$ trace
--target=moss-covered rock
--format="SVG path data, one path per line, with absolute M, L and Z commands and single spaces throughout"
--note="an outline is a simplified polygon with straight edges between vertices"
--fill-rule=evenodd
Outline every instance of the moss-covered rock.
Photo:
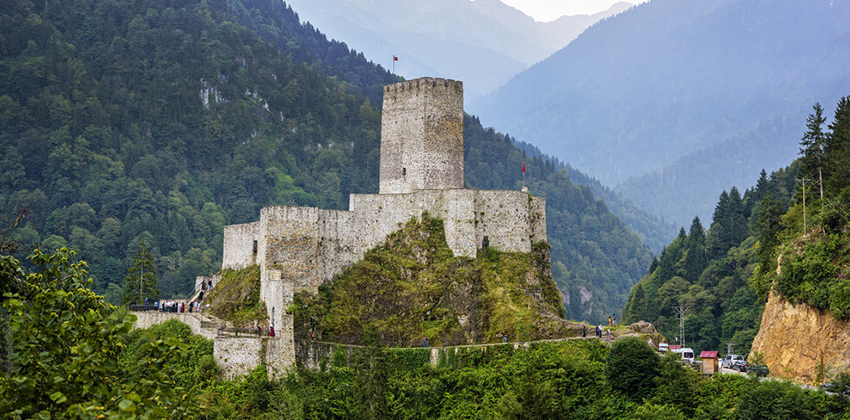
M 268 316 L 265 303 L 259 299 L 260 287 L 260 267 L 256 264 L 240 270 L 222 270 L 220 279 L 204 300 L 204 304 L 210 304 L 208 311 L 213 315 L 223 320 L 228 321 L 239 327 L 253 327 L 255 320 L 261 322 L 265 327 Z
M 576 335 L 581 327 L 564 320 L 560 297 L 551 276 L 547 244 L 535 244 L 532 254 L 501 252 L 492 247 L 478 252 L 478 258 L 455 257 L 446 242 L 443 221 L 425 215 L 420 219 L 412 219 L 382 244 L 367 252 L 362 260 L 339 275 L 329 284 L 321 287 L 318 295 L 302 292 L 296 295 L 291 311 L 295 315 L 296 335 L 309 336 L 315 333 L 325 338 L 360 343 L 366 330 L 375 330 L 383 342 L 395 342 L 400 345 L 421 343 L 426 336 L 432 345 L 476 343 L 498 341 L 505 333 L 512 340 L 527 340 L 563 335 L 565 329 Z

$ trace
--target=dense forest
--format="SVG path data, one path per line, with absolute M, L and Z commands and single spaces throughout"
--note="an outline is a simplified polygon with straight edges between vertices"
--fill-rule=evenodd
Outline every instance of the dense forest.
M 221 381 L 213 354 L 213 342 L 192 334 L 189 328 L 175 319 L 148 329 L 131 330 L 134 316 L 109 304 L 88 289 L 92 286 L 84 266 L 70 250 L 45 255 L 36 250 L 30 257 L 31 270 L 8 256 L 0 256 L 0 287 L 6 293 L 2 306 L 7 310 L 12 351 L 0 351 L 0 410 L 10 418 L 88 419 L 179 418 L 229 419 L 236 418 L 342 419 L 352 418 L 397 419 L 431 418 L 578 419 L 845 419 L 850 409 L 850 401 L 841 395 L 806 389 L 789 382 L 767 381 L 736 375 L 702 376 L 684 365 L 672 354 L 662 358 L 640 336 L 619 339 L 609 345 L 597 339 L 537 343 L 526 348 L 507 345 L 440 350 L 438 360 L 432 362 L 430 349 L 386 349 L 371 338 L 349 355 L 343 347 L 323 360 L 316 371 L 297 366 L 280 380 L 270 379 L 263 365 L 236 381 Z M 846 375 L 837 377 L 845 389 L 850 383 Z M 94 348 L 101 351 L 70 351 Z
M 765 301 L 771 291 L 796 303 L 804 302 L 816 308 L 830 311 L 838 320 L 850 319 L 850 286 L 846 279 L 850 257 L 846 247 L 850 207 L 850 98 L 839 100 L 833 122 L 824 130 L 823 108 L 818 103 L 806 123 L 806 130 L 801 137 L 801 157 L 788 167 L 768 175 L 763 171 L 755 186 L 741 194 L 736 187 L 722 193 L 715 208 L 710 227 L 706 230 L 697 217 L 688 231 L 684 229 L 653 261 L 646 276 L 633 289 L 624 313 L 625 321 L 646 320 L 654 324 L 662 334 L 672 340 L 680 336 L 680 317 L 684 311 L 685 344 L 697 350 L 726 350 L 725 343 L 733 343 L 738 353 L 746 355 L 759 328 Z
M 345 209 L 349 194 L 377 192 L 380 127 L 380 85 L 396 79 L 343 44 L 329 41 L 282 3 L 269 1 L 104 1 L 34 2 L 13 0 L 0 5 L 0 150 L 0 225 L 10 226 L 15 210 L 29 209 L 24 222 L 13 234 L 19 242 L 52 250 L 68 245 L 89 262 L 96 290 L 115 302 L 121 297 L 121 284 L 141 243 L 147 244 L 156 269 L 161 297 L 183 296 L 193 288 L 193 277 L 216 272 L 220 265 L 223 225 L 256 220 L 263 205 L 293 205 Z M 548 198 L 548 224 L 556 280 L 565 297 L 569 317 L 598 321 L 624 304 L 630 287 L 640 278 L 652 257 L 649 250 L 585 187 L 578 187 L 545 156 L 527 157 L 506 136 L 481 126 L 477 118 L 465 116 L 466 185 L 476 188 L 521 189 L 523 161 L 527 162 L 526 183 L 533 194 Z

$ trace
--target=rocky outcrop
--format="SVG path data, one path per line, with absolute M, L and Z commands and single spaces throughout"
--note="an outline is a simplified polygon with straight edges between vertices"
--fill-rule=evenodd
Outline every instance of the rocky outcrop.
M 764 354 L 772 376 L 788 378 L 798 382 L 812 383 L 823 378 L 818 377 L 819 372 L 829 375 L 847 370 L 850 366 L 850 323 L 837 321 L 829 313 L 815 309 L 805 304 L 793 304 L 772 292 L 767 302 L 762 318 L 760 330 L 753 343 L 752 350 Z

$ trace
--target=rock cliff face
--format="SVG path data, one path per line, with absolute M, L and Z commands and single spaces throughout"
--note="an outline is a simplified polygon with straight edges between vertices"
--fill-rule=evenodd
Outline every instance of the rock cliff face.
M 850 323 L 837 321 L 827 313 L 813 308 L 805 304 L 793 304 L 771 292 L 763 314 L 760 331 L 755 338 L 752 348 L 753 352 L 757 351 L 764 354 L 772 376 L 784 377 L 800 382 L 811 383 L 825 378 L 818 378 L 818 373 L 826 371 L 827 375 L 850 369 Z

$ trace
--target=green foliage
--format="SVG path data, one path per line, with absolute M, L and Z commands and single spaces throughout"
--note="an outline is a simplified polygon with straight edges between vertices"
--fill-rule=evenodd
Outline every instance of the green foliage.
M 125 305 L 136 304 L 148 304 L 152 305 L 154 300 L 158 300 L 159 296 L 159 291 L 157 288 L 157 279 L 154 264 L 150 253 L 145 246 L 144 241 L 141 241 L 138 250 L 133 258 L 133 265 L 128 269 L 128 273 L 124 280 L 124 288 L 121 303 Z
M 453 363 L 434 368 L 429 365 L 428 351 L 421 349 L 388 349 L 375 346 L 358 350 L 350 365 L 339 360 L 316 371 L 298 368 L 278 383 L 269 382 L 262 366 L 240 381 L 208 383 L 201 398 L 207 418 L 377 418 L 386 417 L 402 419 L 428 418 L 571 419 L 654 419 L 839 418 L 850 413 L 850 401 L 818 391 L 805 391 L 793 384 L 774 381 L 757 382 L 738 375 L 702 376 L 684 367 L 675 358 L 666 358 L 656 365 L 655 375 L 649 375 L 650 388 L 631 392 L 645 392 L 645 400 L 633 401 L 624 397 L 607 378 L 610 352 L 604 344 L 594 340 L 570 340 L 565 342 L 539 343 L 520 350 L 504 345 L 456 349 Z M 632 344 L 647 345 L 636 339 Z
M 197 409 L 188 391 L 174 378 L 180 374 L 172 367 L 185 357 L 185 347 L 174 338 L 149 341 L 135 348 L 133 363 L 123 364 L 118 362 L 127 350 L 125 343 L 135 318 L 125 310 L 117 310 L 89 289 L 92 283 L 87 277 L 86 262 L 77 262 L 73 252 L 63 248 L 50 256 L 35 250 L 28 259 L 35 269 L 27 275 L 19 293 L 4 293 L 3 306 L 8 312 L 12 348 L 9 360 L 11 369 L 0 374 L 0 410 L 11 418 L 94 418 L 100 416 L 111 418 L 174 418 L 194 415 Z M 16 259 L 11 264 L 21 266 Z
M 682 363 L 679 354 L 670 352 L 660 360 L 658 376 L 654 378 L 656 387 L 656 391 L 651 401 L 658 404 L 662 407 L 677 407 L 690 419 L 693 415 L 698 401 L 697 386 L 699 382 L 697 378 L 699 374 Z
M 218 376 L 218 369 L 213 358 L 213 341 L 191 333 L 190 329 L 185 323 L 172 319 L 144 330 L 136 329 L 130 332 L 127 341 L 127 346 L 120 359 L 122 366 L 130 367 L 145 356 L 139 352 L 145 347 L 159 341 L 175 339 L 182 344 L 182 352 L 170 362 L 170 366 L 175 376 L 175 381 L 184 388 L 191 388 L 194 384 L 212 380 Z
M 681 410 L 675 406 L 663 405 L 658 405 L 649 403 L 651 404 L 640 405 L 633 413 L 626 417 L 628 420 L 653 420 L 657 419 L 670 420 L 682 420 L 686 419 Z
M 221 277 L 215 286 L 204 298 L 204 303 L 210 305 L 209 309 L 216 317 L 247 327 L 253 327 L 253 321 L 266 321 L 268 317 L 268 312 L 264 301 L 259 300 L 260 288 L 260 266 L 252 265 L 240 270 L 222 270 Z
M 660 359 L 656 352 L 642 339 L 638 337 L 627 337 L 614 342 L 608 352 L 605 368 L 605 375 L 609 385 L 613 389 L 622 393 L 634 401 L 639 401 L 651 395 L 656 387 L 655 380 L 660 370 Z
M 49 5 L 13 0 L 0 13 L 4 42 L 0 63 L 0 151 L 0 205 L 13 210 L 29 206 L 26 241 L 41 241 L 46 248 L 73 247 L 90 262 L 97 292 L 126 275 L 139 241 L 145 239 L 159 276 L 158 287 L 163 297 L 183 297 L 192 289 L 194 277 L 219 270 L 223 225 L 256 220 L 260 208 L 269 205 L 303 205 L 343 209 L 350 193 L 376 192 L 378 184 L 381 87 L 397 78 L 339 42 L 329 40 L 282 3 L 263 0 L 160 2 L 113 2 L 72 0 Z M 477 118 L 464 117 L 466 183 L 473 188 L 521 189 L 521 163 L 527 161 L 527 184 L 534 194 L 547 197 L 553 275 L 561 291 L 577 297 L 582 289 L 592 292 L 590 301 L 570 300 L 569 317 L 600 321 L 624 305 L 630 287 L 640 278 L 652 255 L 588 188 L 574 186 L 560 164 L 544 156 L 526 157 L 507 136 L 482 127 Z M 556 297 L 554 290 L 547 290 L 546 299 Z M 645 216 L 630 218 L 639 224 Z
M 831 281 L 837 273 L 839 265 L 833 259 L 838 255 L 844 254 L 843 249 L 846 242 L 842 236 L 836 235 L 828 235 L 811 242 L 795 246 L 800 253 L 791 253 L 787 257 L 783 256 L 781 274 L 777 275 L 774 285 L 774 290 L 796 303 L 805 302 L 814 307 L 825 310 L 830 308 L 830 300 L 836 301 L 838 307 L 850 304 L 840 301 L 848 295 L 839 291 L 838 296 L 830 297 L 831 285 L 841 285 L 841 283 Z
M 749 362 L 747 367 L 748 375 L 757 377 L 758 378 L 763 378 L 770 374 L 769 369 L 767 365 L 766 359 L 763 353 L 757 351 L 753 351 L 749 359 Z
M 567 318 L 587 320 L 592 323 L 600 323 L 613 313 L 619 312 L 628 299 L 628 291 L 641 277 L 652 258 L 651 251 L 642 244 L 641 238 L 631 231 L 586 184 L 592 183 L 584 177 L 584 185 L 578 185 L 570 178 L 584 176 L 547 156 L 537 153 L 525 153 L 533 150 L 521 144 L 523 151 L 518 150 L 511 138 L 490 128 L 484 128 L 476 116 L 464 116 L 464 147 L 466 183 L 473 188 L 519 190 L 523 185 L 522 164 L 526 163 L 525 184 L 534 195 L 545 197 L 547 201 L 547 228 L 553 278 L 562 295 L 579 296 L 583 294 L 590 299 L 571 299 L 565 307 Z
M 270 380 L 265 366 L 258 366 L 239 382 L 210 382 L 199 397 L 201 404 L 205 406 L 204 417 L 211 419 L 219 420 L 239 418 L 272 419 L 276 418 L 303 419 L 303 401 L 286 388 L 282 388 L 278 382 Z
M 432 345 L 458 344 L 500 341 L 504 333 L 514 340 L 525 340 L 560 333 L 569 325 L 560 317 L 563 313 L 554 283 L 548 274 L 545 255 L 548 248 L 543 244 L 535 245 L 534 254 L 500 252 L 491 247 L 474 259 L 454 256 L 446 241 L 442 220 L 424 214 L 421 219 L 412 219 L 380 245 L 367 252 L 363 259 L 336 277 L 329 286 L 320 287 L 318 297 L 306 292 L 298 293 L 290 310 L 295 316 L 296 334 L 303 337 L 319 336 L 359 343 L 366 339 L 369 332 L 375 332 L 383 342 L 391 341 L 396 345 L 420 345 L 426 336 Z
M 764 381 L 753 387 L 751 391 L 742 395 L 736 408 L 736 419 L 820 419 L 824 416 L 815 404 L 814 399 L 796 385 L 777 381 Z
M 786 170 L 775 171 L 769 178 L 764 170 L 755 188 L 747 190 L 742 198 L 736 187 L 720 195 L 710 229 L 705 233 L 698 218 L 694 219 L 689 231 L 681 230 L 679 236 L 667 246 L 651 265 L 652 270 L 632 290 L 630 298 L 623 311 L 626 324 L 644 320 L 652 323 L 662 335 L 671 340 L 679 336 L 679 324 L 675 307 L 683 306 L 687 309 L 685 321 L 686 344 L 697 350 L 721 349 L 722 343 L 733 342 L 738 352 L 746 354 L 758 330 L 765 299 L 770 288 L 775 267 L 774 247 L 778 244 L 784 203 L 790 202 L 794 178 L 799 164 L 794 164 Z
M 37 8 L 27 1 L 14 0 L 0 12 L 4 45 L 0 61 L 0 134 L 0 146 L 5 159 L 0 171 L 0 200 L 7 209 L 30 207 L 27 228 L 48 247 L 71 246 L 92 263 L 92 275 L 100 292 L 127 273 L 139 241 L 144 239 L 156 268 L 163 297 L 186 296 L 196 275 L 214 272 L 220 263 L 223 224 L 253 221 L 262 206 L 274 204 L 313 205 L 342 209 L 349 193 L 377 191 L 377 154 L 380 114 L 363 99 L 309 65 L 294 60 L 234 22 L 227 2 L 139 3 L 68 1 Z M 317 40 L 324 37 L 300 23 L 291 9 L 285 23 L 293 32 Z M 322 57 L 311 52 L 315 65 Z M 366 61 L 358 56 L 362 72 Z

